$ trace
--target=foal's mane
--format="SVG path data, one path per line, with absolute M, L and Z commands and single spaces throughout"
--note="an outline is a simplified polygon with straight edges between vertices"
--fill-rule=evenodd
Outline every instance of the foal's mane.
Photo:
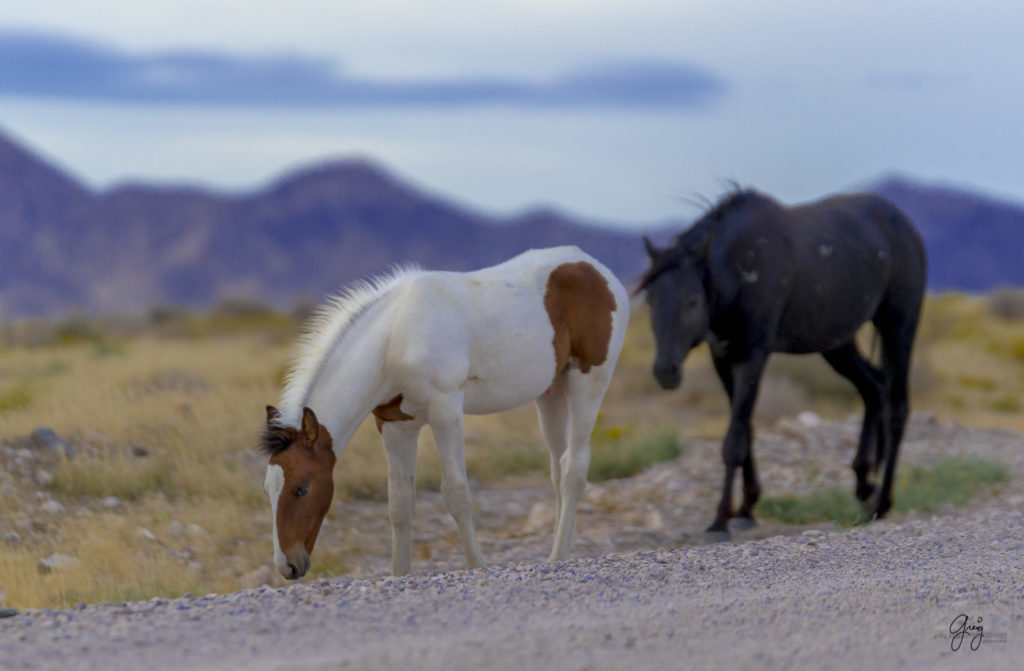
M 281 402 L 281 425 L 286 427 L 297 425 L 310 388 L 316 381 L 331 351 L 347 330 L 368 308 L 406 278 L 423 272 L 416 264 L 395 267 L 389 272 L 349 284 L 316 310 L 305 326 L 303 335 L 299 339 L 299 351 L 287 375 Z
M 298 429 L 274 422 L 268 424 L 261 436 L 260 450 L 266 455 L 272 456 L 286 450 L 298 436 Z

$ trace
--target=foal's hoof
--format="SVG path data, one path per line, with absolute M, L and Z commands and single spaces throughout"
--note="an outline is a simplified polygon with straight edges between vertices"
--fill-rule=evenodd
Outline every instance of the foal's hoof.
M 728 542 L 732 539 L 728 531 L 718 530 L 709 530 L 704 531 L 702 539 L 704 544 L 710 544 Z
M 756 522 L 752 517 L 737 516 L 729 520 L 728 526 L 731 531 L 746 531 L 756 526 Z

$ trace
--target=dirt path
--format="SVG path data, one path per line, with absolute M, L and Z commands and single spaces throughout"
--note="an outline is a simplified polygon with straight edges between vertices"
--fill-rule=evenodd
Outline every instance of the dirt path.
M 263 588 L 228 595 L 89 607 L 71 611 L 34 611 L 0 623 L 0 659 L 4 668 L 146 669 L 482 669 L 756 668 L 761 669 L 818 668 L 957 668 L 1018 669 L 1024 650 L 1024 514 L 983 510 L 900 524 L 880 523 L 850 532 L 781 537 L 738 544 L 695 547 L 573 561 L 555 565 L 517 565 L 398 579 L 355 580 L 344 578 L 281 589 Z M 951 648 L 949 626 L 960 613 L 983 619 L 984 635 L 977 651 L 970 650 L 970 635 L 955 653 Z

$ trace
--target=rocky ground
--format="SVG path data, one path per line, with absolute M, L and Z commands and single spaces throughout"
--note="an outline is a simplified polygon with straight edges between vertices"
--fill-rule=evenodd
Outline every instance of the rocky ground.
M 1019 668 L 1024 646 L 1024 437 L 1013 431 L 967 429 L 918 414 L 909 426 L 902 463 L 927 463 L 945 456 L 980 456 L 1008 464 L 1014 477 L 998 494 L 936 516 L 905 515 L 846 531 L 763 522 L 728 545 L 697 546 L 713 510 L 721 470 L 717 441 L 692 441 L 685 455 L 633 478 L 590 486 L 582 504 L 573 562 L 541 564 L 550 547 L 550 487 L 531 479 L 475 491 L 482 547 L 491 567 L 463 572 L 456 534 L 438 494 L 423 493 L 416 511 L 414 577 L 399 580 L 383 576 L 389 564 L 386 506 L 369 502 L 336 504 L 324 533 L 355 535 L 360 551 L 351 559 L 353 574 L 280 588 L 269 569 L 245 577 L 254 587 L 235 594 L 24 612 L 0 622 L 0 668 L 226 668 L 589 668 L 697 668 L 728 665 L 739 668 L 924 668 L 949 667 Z M 830 485 L 853 486 L 849 468 L 859 427 L 855 419 L 834 424 L 806 414 L 759 433 L 755 450 L 767 496 L 804 492 Z M 960 612 L 986 623 L 980 649 L 952 651 L 949 626 Z M 28 446 L 9 446 L 1 458 L 23 461 L 7 477 L 36 477 L 46 456 L 27 456 Z M 33 523 L 49 500 L 44 493 L 24 533 L 35 533 Z

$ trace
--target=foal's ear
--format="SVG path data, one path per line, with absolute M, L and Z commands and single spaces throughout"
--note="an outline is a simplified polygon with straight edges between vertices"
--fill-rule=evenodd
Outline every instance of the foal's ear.
M 309 407 L 304 407 L 301 425 L 301 432 L 306 441 L 311 444 L 315 442 L 319 434 L 319 423 L 315 414 Z
M 268 426 L 279 422 L 281 415 L 277 408 L 271 405 L 266 405 L 266 421 Z

